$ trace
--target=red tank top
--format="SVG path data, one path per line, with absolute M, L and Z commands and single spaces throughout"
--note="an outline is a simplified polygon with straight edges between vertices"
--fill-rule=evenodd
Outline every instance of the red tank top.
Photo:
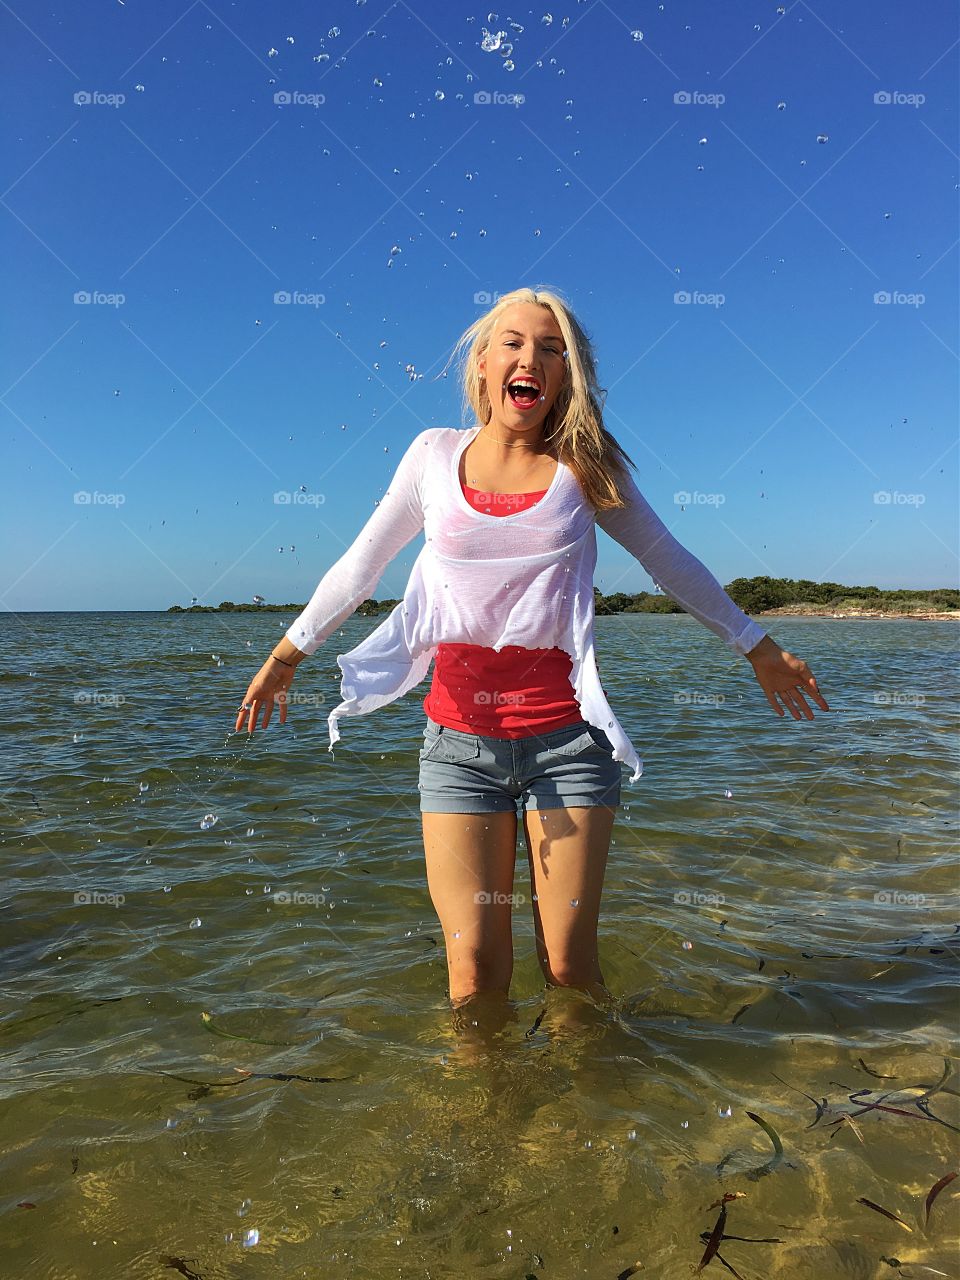
M 468 644 L 442 644 L 437 647 L 431 688 L 423 704 L 426 714 L 437 723 L 453 729 L 496 738 L 519 738 L 534 732 L 548 732 L 579 721 L 583 718 L 570 681 L 572 666 L 570 656 L 560 648 L 538 649 L 508 646 L 500 650 Z M 487 514 L 508 516 L 537 503 L 548 490 L 509 495 L 510 502 L 489 504 L 489 495 L 461 484 L 468 503 Z

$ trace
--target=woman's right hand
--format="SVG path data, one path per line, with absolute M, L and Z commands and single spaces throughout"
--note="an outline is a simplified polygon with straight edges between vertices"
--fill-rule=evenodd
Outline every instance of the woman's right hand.
M 249 733 L 253 734 L 260 714 L 263 710 L 262 729 L 268 726 L 275 701 L 280 704 L 280 723 L 285 724 L 287 717 L 287 692 L 292 682 L 295 668 L 287 667 L 269 657 L 250 683 L 243 699 L 243 706 L 238 709 L 235 731 L 240 731 L 246 718 Z

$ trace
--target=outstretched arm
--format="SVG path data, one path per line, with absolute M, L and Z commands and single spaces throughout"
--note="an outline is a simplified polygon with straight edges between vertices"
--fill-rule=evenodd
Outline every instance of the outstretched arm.
M 764 639 L 765 631 L 740 610 L 705 566 L 674 537 L 640 492 L 629 473 L 621 488 L 627 503 L 625 507 L 602 511 L 597 514 L 597 524 L 635 556 L 660 588 L 689 614 L 720 637 L 737 652 L 745 655 Z
M 782 717 L 783 711 L 775 698 L 779 696 L 795 719 L 814 717 L 803 697 L 804 692 L 824 710 L 829 710 L 806 663 L 781 648 L 735 604 L 709 570 L 675 538 L 642 495 L 629 473 L 622 487 L 627 506 L 597 513 L 597 524 L 636 557 L 660 588 L 686 611 L 750 661 L 756 677 L 774 710 Z
M 422 433 L 409 446 L 380 502 L 348 550 L 324 575 L 307 605 L 285 634 L 287 638 L 301 653 L 309 655 L 372 594 L 390 561 L 424 528 L 421 486 L 424 456 L 427 450 Z
M 322 578 L 309 602 L 285 634 L 251 682 L 237 714 L 236 727 L 238 731 L 246 720 L 249 733 L 254 731 L 261 712 L 263 729 L 268 725 L 274 701 L 280 703 L 280 723 L 286 722 L 286 696 L 297 665 L 314 650 L 373 593 L 388 563 L 423 529 L 422 481 L 426 433 L 420 433 L 408 447 L 385 494 L 351 546 Z

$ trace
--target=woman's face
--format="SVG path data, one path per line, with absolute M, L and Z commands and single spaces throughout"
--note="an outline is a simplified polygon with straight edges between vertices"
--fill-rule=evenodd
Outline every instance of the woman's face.
M 565 343 L 552 311 L 538 304 L 518 303 L 508 308 L 501 314 L 487 350 L 478 360 L 479 368 L 486 378 L 487 393 L 491 404 L 493 424 L 522 435 L 538 433 L 566 378 Z M 522 380 L 537 384 L 523 389 Z

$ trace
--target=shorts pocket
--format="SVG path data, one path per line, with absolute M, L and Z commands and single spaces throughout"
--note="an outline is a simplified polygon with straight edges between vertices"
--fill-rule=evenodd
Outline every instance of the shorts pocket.
M 480 753 L 478 736 L 444 728 L 440 733 L 427 736 L 424 747 L 420 750 L 419 756 L 420 762 L 439 761 L 450 763 L 456 763 L 478 758 Z
M 590 750 L 610 756 L 612 752 L 611 747 L 601 740 L 605 735 L 593 726 L 589 726 L 569 740 L 547 748 L 549 754 L 566 757 L 576 756 Z

